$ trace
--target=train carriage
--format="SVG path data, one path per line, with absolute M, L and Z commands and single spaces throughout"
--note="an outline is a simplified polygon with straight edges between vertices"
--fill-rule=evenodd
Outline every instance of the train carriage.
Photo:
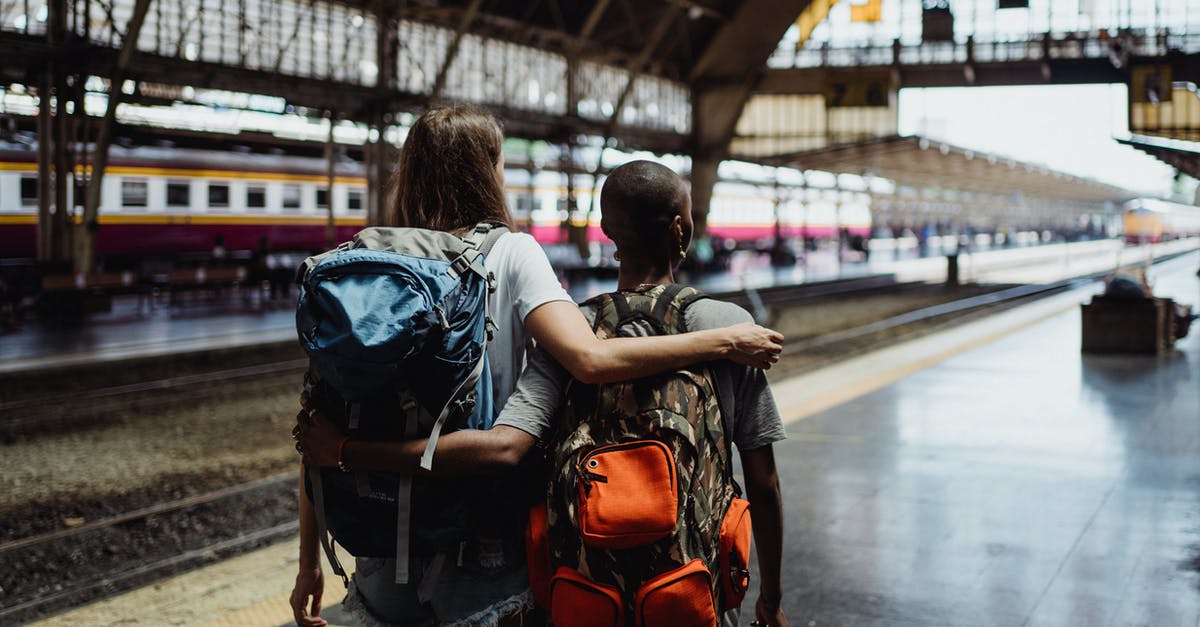
M 228 250 L 255 250 L 265 243 L 274 251 L 312 251 L 325 249 L 328 203 L 332 202 L 337 241 L 345 241 L 366 224 L 366 181 L 361 163 L 345 160 L 337 162 L 332 196 L 327 191 L 326 161 L 312 158 L 151 147 L 127 148 L 113 146 L 103 186 L 96 249 L 99 257 L 131 259 L 158 254 L 211 252 L 218 244 Z M 594 242 L 607 242 L 599 227 L 599 212 L 591 210 L 590 175 L 577 179 L 575 213 L 569 213 L 561 174 L 555 171 L 506 170 L 506 195 L 518 227 L 533 234 L 544 246 L 566 244 L 570 238 L 562 223 L 573 222 Z M 0 258 L 31 258 L 35 255 L 38 195 L 36 152 L 27 147 L 0 144 Z M 708 228 L 713 236 L 744 242 L 762 242 L 774 238 L 777 207 L 762 188 L 738 183 L 717 183 Z M 866 236 L 870 231 L 870 213 L 865 205 L 834 210 L 822 206 L 782 208 L 780 234 L 785 237 L 833 237 L 838 227 Z
M 1200 236 L 1200 207 L 1149 198 L 1131 200 L 1125 205 L 1123 214 L 1124 234 L 1126 243 L 1157 243 L 1163 241 L 1188 237 Z

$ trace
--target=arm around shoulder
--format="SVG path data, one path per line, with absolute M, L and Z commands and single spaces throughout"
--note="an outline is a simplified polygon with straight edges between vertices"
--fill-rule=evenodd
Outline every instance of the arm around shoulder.
M 768 368 L 777 360 L 782 347 L 783 335 L 751 323 L 685 334 L 644 338 L 614 338 L 603 341 L 597 339 L 587 321 L 574 305 L 564 301 L 546 302 L 532 311 L 524 319 L 525 329 L 579 381 L 586 383 L 605 383 L 648 376 L 706 361 L 725 359 L 761 368 Z

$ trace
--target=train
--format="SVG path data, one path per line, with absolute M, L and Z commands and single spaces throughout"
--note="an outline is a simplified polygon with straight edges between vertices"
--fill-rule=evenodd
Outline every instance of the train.
M 1200 236 L 1200 207 L 1150 198 L 1141 198 L 1126 202 L 1123 211 L 1124 238 L 1127 243 L 1156 243 L 1168 240 L 1189 237 Z
M 102 260 L 186 253 L 204 254 L 220 247 L 226 250 L 257 250 L 266 244 L 273 251 L 314 251 L 326 249 L 329 202 L 332 206 L 337 241 L 349 240 L 366 222 L 366 179 L 363 164 L 345 158 L 335 162 L 333 193 L 327 193 L 327 162 L 316 158 L 162 147 L 113 147 L 103 182 L 95 251 Z M 768 188 L 754 184 L 725 181 L 717 184 L 709 213 L 709 235 L 739 246 L 764 246 L 778 234 L 785 238 L 832 238 L 841 230 L 851 235 L 870 235 L 870 205 L 865 196 L 848 200 L 819 198 L 812 202 L 777 205 Z M 563 222 L 573 220 L 591 242 L 607 243 L 599 227 L 599 211 L 590 211 L 594 195 L 589 174 L 575 179 L 576 211 L 569 216 L 563 173 L 514 168 L 506 170 L 506 196 L 518 229 L 531 233 L 544 247 L 567 246 L 570 236 Z M 31 146 L 0 144 L 0 259 L 33 258 L 36 254 L 38 187 L 35 149 Z

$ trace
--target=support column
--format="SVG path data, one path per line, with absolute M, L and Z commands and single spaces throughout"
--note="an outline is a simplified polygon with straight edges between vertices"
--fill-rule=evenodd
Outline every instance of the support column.
M 88 183 L 81 228 L 75 243 L 75 269 L 77 273 L 90 273 L 94 264 L 94 238 L 99 226 L 98 215 L 103 178 L 107 163 L 116 111 L 122 97 L 122 86 L 125 80 L 126 72 L 137 46 L 138 36 L 152 0 L 137 0 L 127 26 L 118 58 L 110 78 L 110 85 L 105 115 L 100 124 L 95 145 L 91 176 Z
M 375 146 L 376 142 L 371 139 L 371 133 L 376 132 L 375 119 L 374 113 L 368 113 L 368 132 L 366 141 L 363 146 L 364 169 L 367 186 L 364 200 L 365 206 L 365 220 L 366 226 L 378 225 L 378 201 L 375 191 L 378 187 L 374 170 L 375 154 Z
M 327 212 L 326 234 L 327 248 L 331 249 L 338 244 L 335 218 L 334 205 L 335 164 L 336 154 L 334 140 L 334 128 L 337 117 L 332 111 L 329 115 L 329 129 L 325 148 L 326 166 L 326 190 Z
M 51 67 L 47 65 L 40 82 L 38 89 L 39 107 L 37 123 L 38 159 L 37 182 L 38 206 L 38 242 L 37 257 L 39 262 L 49 262 L 56 257 L 53 219 L 51 213 L 51 160 L 52 150 L 51 129 L 52 125 L 51 114 Z
M 66 258 L 72 249 L 72 241 L 75 237 L 72 221 L 72 205 L 68 198 L 68 191 L 74 182 L 74 172 L 73 161 L 70 150 L 70 137 L 68 126 L 70 116 L 67 111 L 68 102 L 71 100 L 66 78 L 67 69 L 60 62 L 55 69 L 55 94 L 56 102 L 53 126 L 54 178 L 54 198 L 56 231 L 59 235 L 59 258 Z
M 707 222 L 713 190 L 718 178 L 718 168 L 721 160 L 716 154 L 710 153 L 706 155 L 697 155 L 693 157 L 691 175 L 692 213 L 696 231 L 693 237 L 701 237 L 707 235 Z

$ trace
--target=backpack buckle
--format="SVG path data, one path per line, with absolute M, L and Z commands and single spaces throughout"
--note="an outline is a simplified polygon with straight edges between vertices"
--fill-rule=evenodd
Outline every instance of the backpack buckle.
M 471 262 L 466 260 L 466 255 L 465 253 L 456 257 L 451 261 L 450 270 L 457 276 L 462 276 L 471 268 Z
M 455 411 L 459 412 L 459 416 L 468 416 L 476 409 L 476 400 L 474 394 L 470 394 L 464 398 L 455 400 L 454 405 Z

